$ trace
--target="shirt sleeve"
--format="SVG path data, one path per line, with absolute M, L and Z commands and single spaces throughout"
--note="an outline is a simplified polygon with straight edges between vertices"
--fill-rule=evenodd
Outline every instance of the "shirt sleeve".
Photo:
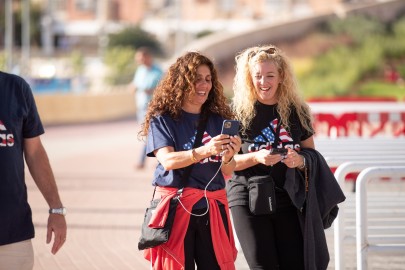
M 24 138 L 31 138 L 36 137 L 43 134 L 44 130 L 36 105 L 35 100 L 30 87 L 24 80 L 21 85 L 25 99 L 25 110 L 23 122 L 23 130 L 22 130 Z
M 168 126 L 163 117 L 159 116 L 151 120 L 147 138 L 146 152 L 148 157 L 154 157 L 154 151 L 163 147 L 170 146 L 174 147 L 174 138 Z

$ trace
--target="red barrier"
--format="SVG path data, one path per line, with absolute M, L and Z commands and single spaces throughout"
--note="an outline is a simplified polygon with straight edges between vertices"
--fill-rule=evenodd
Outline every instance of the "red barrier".
M 401 135 L 405 135 L 405 112 L 402 112 L 401 115 L 401 122 L 403 123 L 399 123 L 399 129 L 394 132 L 394 136 L 397 137 Z
M 366 136 L 373 137 L 377 135 L 388 135 L 397 137 L 405 134 L 405 103 L 397 101 L 395 98 L 383 97 L 339 97 L 335 98 L 314 98 L 309 100 L 314 117 L 314 126 L 317 136 L 323 133 L 329 137 L 336 135 L 337 137 L 354 135 L 359 137 Z M 336 129 L 336 134 L 332 134 L 332 129 Z

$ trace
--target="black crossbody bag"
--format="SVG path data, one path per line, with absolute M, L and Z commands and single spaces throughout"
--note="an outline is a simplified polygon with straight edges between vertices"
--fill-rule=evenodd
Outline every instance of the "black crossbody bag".
M 156 191 L 156 186 L 153 192 L 152 199 L 149 206 L 146 210 L 141 230 L 141 234 L 140 238 L 138 242 L 138 249 L 141 250 L 152 248 L 167 242 L 169 239 L 174 220 L 175 215 L 179 200 L 186 182 L 185 182 L 189 177 L 191 173 L 194 163 L 186 167 L 186 168 L 182 177 L 180 187 L 177 192 L 176 196 L 171 199 L 169 207 L 169 212 L 165 224 L 163 228 L 152 228 L 148 226 L 151 219 L 153 213 L 161 200 L 162 199 L 153 199 Z M 206 127 L 207 119 L 200 119 L 195 140 L 193 146 L 193 148 L 199 147 L 201 145 L 203 133 Z
M 275 183 L 271 175 L 272 168 L 271 166 L 268 175 L 248 177 L 248 181 L 249 201 L 249 208 L 252 214 L 257 215 L 261 215 L 272 214 L 276 212 L 276 200 Z M 271 147 L 277 147 L 281 125 L 281 121 L 279 121 L 275 135 L 275 140 Z

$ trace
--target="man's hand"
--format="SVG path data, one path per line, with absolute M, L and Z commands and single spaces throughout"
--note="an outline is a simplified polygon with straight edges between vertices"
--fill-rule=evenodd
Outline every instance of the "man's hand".
M 27 139 L 24 140 L 24 149 L 25 159 L 32 177 L 47 202 L 49 207 L 52 208 L 59 207 L 63 205 L 60 199 L 55 179 L 49 161 L 47 154 L 42 144 L 40 137 L 36 137 Z M 55 255 L 65 242 L 66 238 L 67 229 L 65 217 L 63 215 L 55 214 L 50 214 L 48 220 L 46 243 L 50 243 L 52 239 L 52 234 L 54 234 L 54 242 L 52 248 L 52 253 Z
M 56 254 L 63 245 L 65 243 L 67 234 L 67 227 L 66 223 L 65 216 L 57 214 L 50 214 L 48 220 L 47 232 L 46 243 L 48 244 L 51 242 L 52 238 L 52 233 L 54 237 L 54 240 L 51 252 L 53 253 L 51 254 Z

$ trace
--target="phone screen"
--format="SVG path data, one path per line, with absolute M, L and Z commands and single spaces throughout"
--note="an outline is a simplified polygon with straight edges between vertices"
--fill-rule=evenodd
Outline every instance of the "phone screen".
M 238 135 L 239 127 L 239 121 L 237 120 L 224 120 L 223 122 L 222 129 L 221 133 L 223 134 L 227 134 L 232 136 L 237 135 Z

